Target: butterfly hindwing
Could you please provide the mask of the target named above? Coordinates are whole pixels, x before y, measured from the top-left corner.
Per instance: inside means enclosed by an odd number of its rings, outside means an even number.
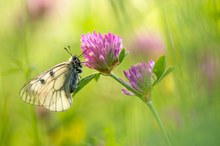
[[[75,70],[71,65],[73,65],[69,62],[65,62],[60,64],[59,64],[52,68],[44,72],[33,79],[29,82],[21,89],[20,93],[21,99],[31,104],[43,106],[48,109],[54,111],[62,111],[67,109],[71,106],[72,100],[70,93],[71,91],[72,86],[77,86],[72,84],[72,80],[74,79],[76,85],[78,77],[78,73]]]

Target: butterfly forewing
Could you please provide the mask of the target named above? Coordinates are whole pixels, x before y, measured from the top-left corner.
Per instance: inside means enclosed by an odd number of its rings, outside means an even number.
[[[57,65],[50,69],[42,73],[30,81],[21,89],[20,94],[21,99],[31,104],[43,106],[48,109],[54,111],[62,111],[67,109],[71,106],[72,100],[70,93],[72,89],[69,88],[75,88],[78,78],[78,73],[74,67],[72,65],[73,62],[69,61]],[[73,83],[74,80],[74,85]]]

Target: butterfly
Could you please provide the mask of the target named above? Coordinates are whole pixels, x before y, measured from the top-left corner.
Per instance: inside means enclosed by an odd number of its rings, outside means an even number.
[[[58,64],[42,73],[32,79],[23,86],[19,93],[22,100],[28,103],[35,105],[42,106],[52,111],[62,111],[66,110],[70,107],[72,103],[72,99],[71,95],[77,87],[77,84],[79,80],[80,76],[79,76],[82,72],[82,66],[81,62],[77,56],[73,55],[65,48],[65,49],[71,56],[71,57],[68,61]]]

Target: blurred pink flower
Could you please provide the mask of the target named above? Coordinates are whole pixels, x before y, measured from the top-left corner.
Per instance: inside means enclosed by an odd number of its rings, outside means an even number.
[[[41,120],[46,122],[47,118],[48,120],[50,116],[50,112],[46,109],[42,107],[38,106],[40,107],[36,107],[35,109],[37,117]]]
[[[154,33],[138,32],[140,33],[138,33],[132,37],[127,46],[127,48],[131,53],[131,54],[135,55],[139,57],[140,56],[148,56],[152,58],[157,58],[162,55],[164,54],[164,45],[162,39],[158,34]]]
[[[219,80],[218,75],[220,71],[218,67],[219,67],[219,62],[217,54],[215,54],[211,51],[208,48],[207,51],[203,52],[203,53],[200,57],[199,63],[199,67],[198,65],[200,72],[201,70],[201,74],[203,79],[202,81],[209,90],[207,91],[211,91],[216,84],[217,86],[217,81]]]
[[[49,12],[53,4],[53,1],[49,0],[27,0],[27,7],[28,13],[30,17],[30,18],[35,19],[39,18],[43,16]]]
[[[89,33],[85,35],[82,35],[81,40],[81,47],[84,57],[85,60],[84,65],[88,67],[88,68],[95,69],[102,73],[107,74],[108,74],[118,65],[119,61],[118,59],[120,51],[122,50],[122,39],[119,37],[115,35],[110,33],[102,35],[99,33],[94,32],[91,34]]]

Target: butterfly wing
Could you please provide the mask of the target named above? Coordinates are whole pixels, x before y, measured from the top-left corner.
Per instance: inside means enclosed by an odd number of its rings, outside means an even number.
[[[21,89],[20,94],[21,99],[31,104],[43,106],[48,109],[54,111],[62,111],[67,109],[71,106],[72,100],[70,93],[70,87],[73,86],[71,80],[76,80],[76,82],[78,78],[78,74],[75,71],[71,66],[70,62],[66,62],[59,64],[52,68],[44,72],[36,77],[26,84],[25,84],[23,88]]]

